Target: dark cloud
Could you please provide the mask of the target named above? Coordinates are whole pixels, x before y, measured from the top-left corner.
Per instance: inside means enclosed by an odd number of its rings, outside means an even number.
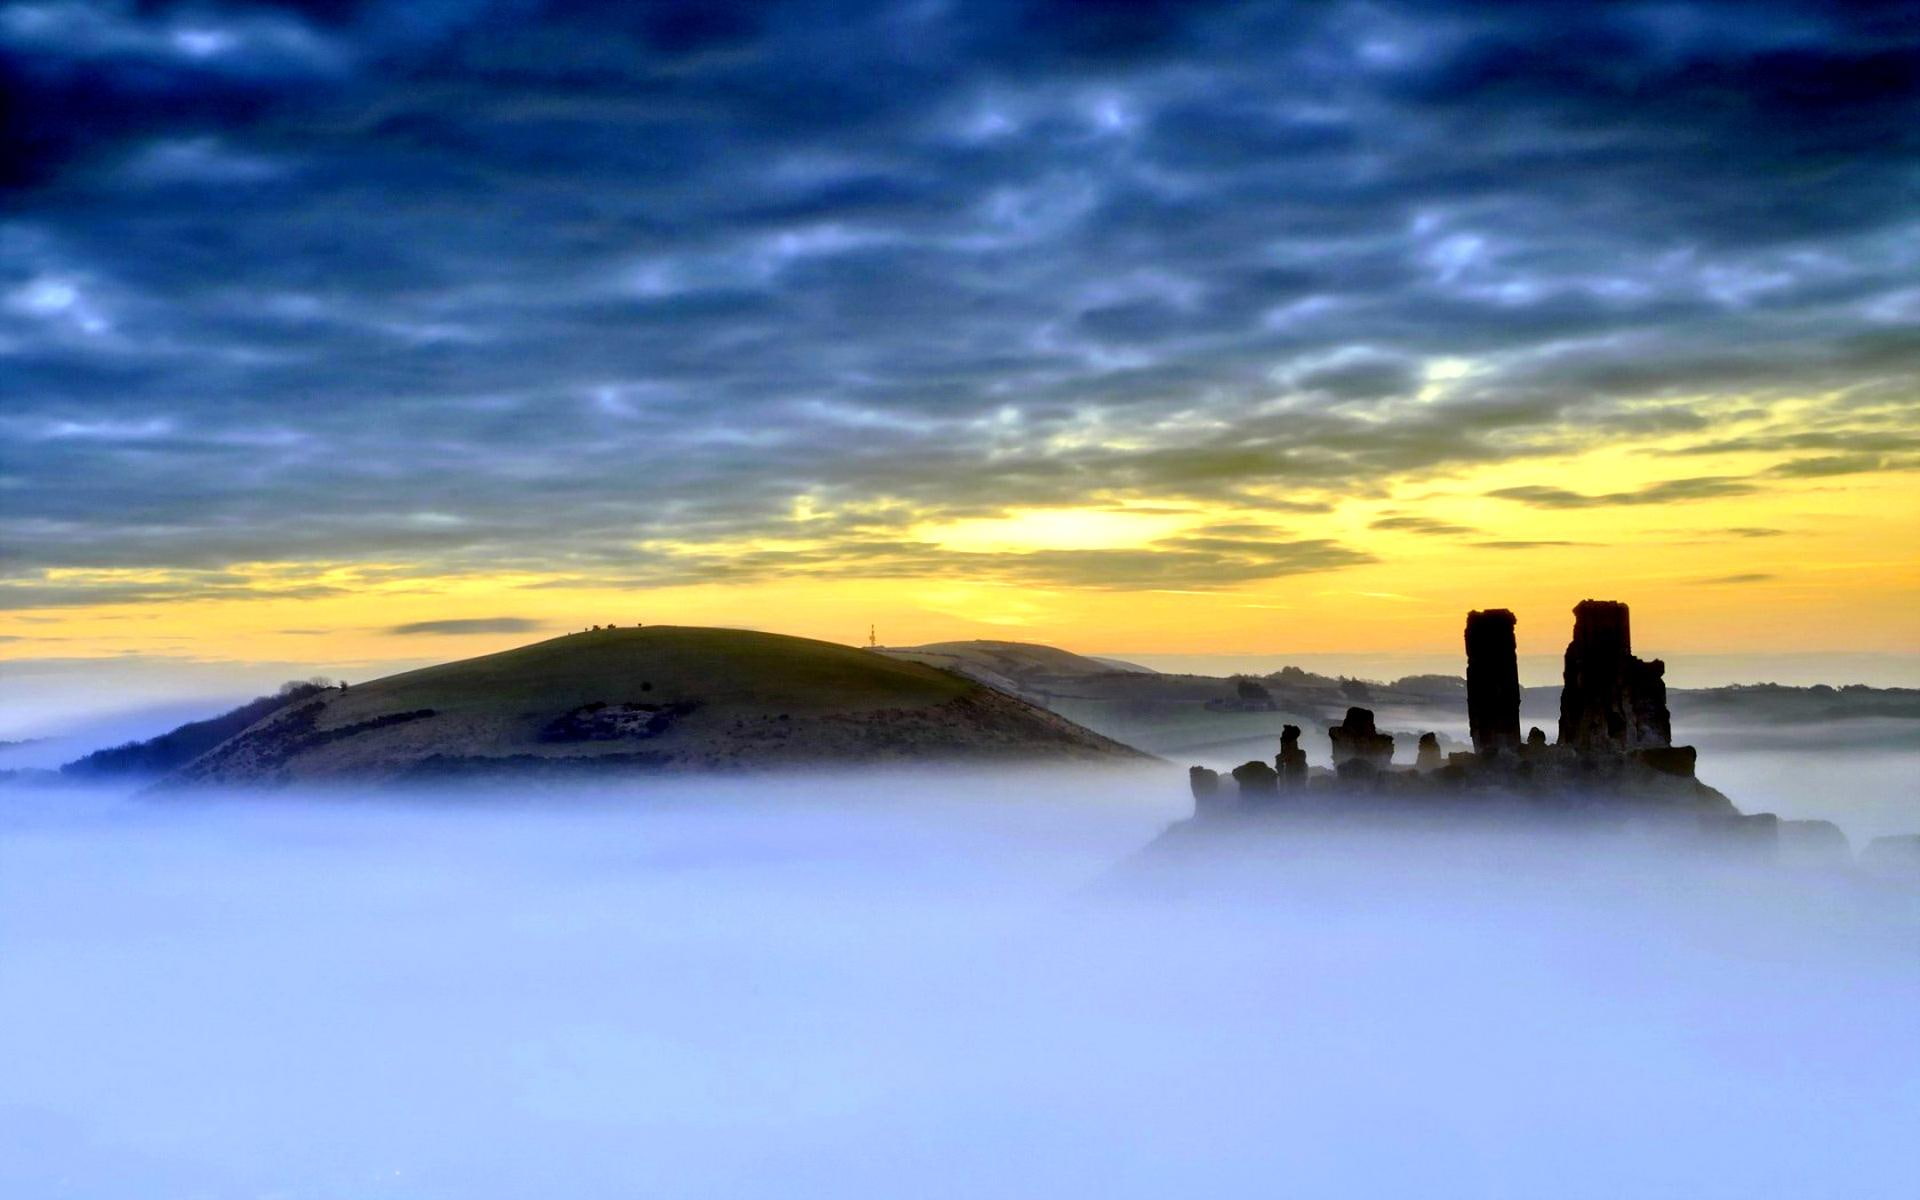
[[[543,627],[539,621],[514,617],[433,620],[401,624],[387,629],[386,633],[398,635],[451,635],[531,632]]]
[[[1760,572],[1730,574],[1717,577],[1701,579],[1694,582],[1705,585],[1736,585],[1768,581],[1776,578],[1775,574]]]
[[[1849,454],[1797,459],[1777,464],[1771,470],[1771,474],[1785,477],[1810,478],[1877,472],[1888,467],[1888,461],[1884,456],[1867,454]]]
[[[1686,455],[1745,453],[1766,453],[1823,450],[1869,455],[1920,451],[1920,432],[1883,429],[1858,429],[1841,431],[1800,429],[1701,442],[1675,449],[1672,453]]]
[[[1631,491],[1589,494],[1543,485],[1526,485],[1497,489],[1486,494],[1493,497],[1511,500],[1536,507],[1566,509],[1637,505],[1653,505],[1748,494],[1758,490],[1756,484],[1742,477],[1715,476],[1668,480]]]
[[[1308,515],[1471,468],[1615,445],[1772,458],[1636,491],[1588,495],[1545,484],[1495,494],[1549,508],[1669,503],[1915,466],[1920,439],[1912,181],[1920,167],[1920,23],[1911,4],[1238,3],[842,0],[790,3],[36,0],[0,7],[0,487],[0,604],[206,595],[228,586],[194,574],[265,561],[407,562],[428,571],[519,569],[573,578],[725,577],[865,567],[1133,586],[1341,566],[1333,548],[1276,559],[1199,545],[984,561],[898,544],[905,524],[1050,504],[1227,502],[1249,515]],[[802,539],[811,532],[826,551],[705,554],[724,539]],[[166,567],[177,583],[60,575],[120,567]],[[802,498],[829,526],[792,520]]]
[[[1392,515],[1373,520],[1368,527],[1377,530],[1399,531],[1433,535],[1452,535],[1469,534],[1477,532],[1470,527],[1429,518],[1409,515]]]
[[[1336,400],[1369,400],[1408,395],[1418,389],[1423,374],[1418,363],[1403,357],[1364,352],[1340,356],[1330,361],[1314,364],[1291,378],[1289,383],[1304,392],[1319,393]]]
[[[0,582],[0,611],[30,609],[83,607],[100,604],[147,604],[216,599],[255,599],[266,595],[286,599],[312,599],[347,595],[347,588],[318,584],[283,585],[238,574],[207,572],[183,572],[167,579],[137,582],[111,578],[103,579],[30,577]]]

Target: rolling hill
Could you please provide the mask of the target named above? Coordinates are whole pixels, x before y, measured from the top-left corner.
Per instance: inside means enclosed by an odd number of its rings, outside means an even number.
[[[1382,727],[1411,739],[1420,731],[1437,731],[1445,749],[1464,747],[1467,734],[1464,677],[1431,673],[1381,681],[1329,677],[1292,667],[1264,674],[1227,677],[1120,668],[1113,660],[1080,655],[1045,645],[995,641],[962,641],[881,650],[885,653],[946,667],[1027,699],[1081,725],[1149,752],[1174,757],[1202,754],[1268,758],[1280,725],[1288,721],[1306,728],[1313,754],[1324,753],[1326,727],[1339,721],[1349,703],[1373,708]],[[1864,749],[1911,749],[1920,743],[1920,689],[1760,685],[1668,690],[1674,724],[1692,743],[1720,749],[1854,746]],[[1560,686],[1523,688],[1522,723],[1553,731],[1557,724]],[[1257,683],[1266,696],[1241,696],[1240,681]]]
[[[161,786],[249,786],[347,781],[419,781],[505,775],[565,776],[608,770],[707,770],[937,761],[1145,761],[1147,756],[1034,705],[949,671],[837,644],[742,630],[654,626],[582,632],[487,656],[426,668],[316,695],[276,711],[167,776]]]
[[[879,647],[878,652],[890,657],[926,664],[973,678],[1003,691],[1045,703],[1040,699],[1063,683],[1109,674],[1155,674],[1151,669],[1116,660],[1093,658],[1042,644],[989,640],[974,640],[933,643],[906,647]]]
[[[880,649],[880,653],[943,667],[1027,700],[1095,731],[1156,754],[1186,754],[1231,745],[1273,742],[1282,723],[1290,720],[1310,727],[1335,722],[1354,697],[1341,681],[1290,669],[1261,679],[1269,695],[1265,701],[1249,702],[1239,698],[1235,678],[1165,673],[1111,659],[1085,656],[1042,644],[980,640]],[[1379,696],[1368,695],[1391,718],[1402,703],[1423,703],[1423,695],[1382,690]]]
[[[275,694],[258,697],[217,716],[184,724],[162,735],[98,750],[60,766],[60,775],[70,780],[89,782],[160,777],[202,755],[282,707],[320,695],[323,688],[314,682],[292,681]]]

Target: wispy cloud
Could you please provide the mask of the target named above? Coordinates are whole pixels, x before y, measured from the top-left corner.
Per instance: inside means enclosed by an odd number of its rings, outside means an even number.
[[[1662,504],[1750,494],[1758,489],[1756,484],[1743,477],[1716,476],[1668,480],[1630,491],[1593,494],[1581,493],[1557,487],[1538,485],[1515,486],[1493,490],[1487,495],[1536,507],[1565,509]]]
[[[1394,515],[1377,519],[1369,523],[1369,528],[1376,530],[1395,531],[1434,535],[1463,535],[1477,532],[1472,527],[1425,517],[1409,515]]]
[[[453,635],[532,632],[543,627],[542,622],[516,617],[482,618],[434,620],[408,623],[391,627],[385,632],[396,635]]]

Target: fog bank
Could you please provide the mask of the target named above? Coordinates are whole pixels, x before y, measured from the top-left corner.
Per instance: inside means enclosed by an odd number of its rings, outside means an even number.
[[[1238,876],[1229,885],[1114,870],[1188,807],[1179,770],[1105,777],[1048,773],[697,781],[512,801],[262,799],[162,804],[63,792],[0,794],[0,1193],[100,1197],[1145,1196],[1892,1196],[1911,1192],[1911,1130],[1920,1124],[1920,967],[1911,909],[1884,914],[1825,884],[1764,873],[1680,873],[1626,861],[1568,887],[1548,846],[1510,872],[1437,871],[1399,840],[1314,858],[1315,888]]]

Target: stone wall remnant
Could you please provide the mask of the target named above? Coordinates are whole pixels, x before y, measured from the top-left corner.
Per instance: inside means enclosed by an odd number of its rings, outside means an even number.
[[[1233,769],[1231,773],[1238,786],[1242,801],[1255,803],[1276,797],[1278,775],[1274,768],[1259,760],[1252,760]]]
[[[1378,732],[1371,709],[1350,706],[1341,725],[1329,727],[1329,736],[1332,746],[1332,757],[1336,769],[1350,761],[1362,761],[1374,767],[1384,768],[1391,762],[1394,740],[1391,735]]]
[[[1425,732],[1420,735],[1417,750],[1416,769],[1423,771],[1439,769],[1445,762],[1436,734],[1432,732]]]
[[[1222,800],[1219,772],[1198,765],[1190,767],[1189,776],[1190,786],[1195,804],[1196,815],[1218,808]]]
[[[1521,694],[1518,680],[1515,635],[1516,617],[1509,609],[1472,610],[1467,616],[1464,636],[1467,664],[1468,720],[1474,750],[1484,755],[1517,750],[1521,743],[1519,717]]]
[[[1588,599],[1576,605],[1574,634],[1566,650],[1558,742],[1585,752],[1618,752],[1671,746],[1671,733],[1662,660],[1644,661],[1632,656],[1628,605]]]
[[[1282,787],[1291,789],[1304,786],[1308,777],[1308,766],[1306,754],[1299,744],[1302,731],[1299,726],[1290,723],[1283,726],[1281,734],[1281,749],[1276,761]]]

